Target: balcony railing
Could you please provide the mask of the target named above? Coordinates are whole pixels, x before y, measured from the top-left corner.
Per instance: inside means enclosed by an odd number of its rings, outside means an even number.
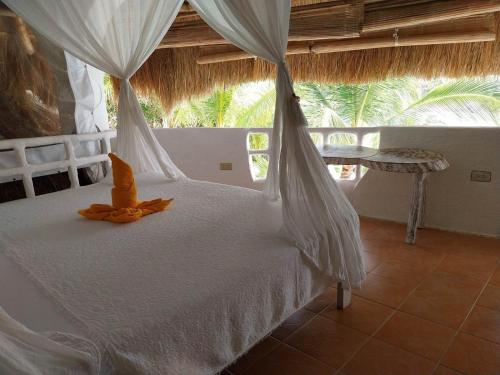
[[[323,128],[309,128],[309,131],[317,147],[321,148],[328,145],[337,144],[335,141],[336,136],[343,135],[348,135],[347,140],[349,144],[360,146],[373,146],[369,141],[369,137],[380,133],[380,129],[377,127],[340,128],[325,127]],[[272,128],[248,128],[247,148],[249,156],[250,170],[255,169],[255,164],[254,160],[255,156],[261,156],[269,160],[270,152],[269,146],[272,141]],[[262,142],[266,147],[252,148],[252,143],[256,136],[265,137],[266,141]],[[361,169],[358,165],[355,170],[354,178],[348,178],[356,183],[362,178]],[[259,181],[263,176],[257,176],[253,173],[254,179]]]
[[[107,154],[111,149],[110,140],[116,136],[115,130],[92,134],[68,135],[21,139],[0,140],[0,151],[6,151],[10,153],[15,161],[16,166],[0,168],[0,180],[11,180],[22,179],[27,197],[34,197],[35,193],[32,178],[38,175],[68,171],[72,189],[79,186],[77,171],[78,168],[101,162],[109,162]],[[249,165],[254,181],[264,180],[268,167],[262,163],[264,159],[269,160],[270,146],[272,139],[272,128],[247,128],[247,141],[246,154],[248,155]],[[308,128],[317,147],[321,147],[338,143],[339,137],[343,141],[353,145],[363,145],[374,146],[367,141],[370,135],[379,134],[380,129],[375,127],[367,127],[363,128]],[[27,150],[38,147],[60,145],[65,155],[64,160],[59,160],[33,164],[26,155]],[[100,144],[98,148],[100,154],[89,156],[79,156],[75,151],[77,143],[96,142]],[[356,182],[362,177],[361,168],[357,167],[347,179]],[[256,174],[255,157],[262,157],[258,160],[261,164]]]

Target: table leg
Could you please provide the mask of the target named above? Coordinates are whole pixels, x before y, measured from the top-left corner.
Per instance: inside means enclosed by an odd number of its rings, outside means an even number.
[[[419,219],[418,225],[417,228],[420,229],[425,227],[425,213],[426,207],[427,191],[428,185],[426,175],[425,173],[424,177],[422,191],[422,197],[420,206]]]
[[[423,198],[423,194],[424,182],[426,174],[422,172],[415,174],[414,180],[415,178],[415,183],[407,226],[406,244],[414,244],[416,239],[416,235],[417,227],[420,221],[420,217],[422,208]]]

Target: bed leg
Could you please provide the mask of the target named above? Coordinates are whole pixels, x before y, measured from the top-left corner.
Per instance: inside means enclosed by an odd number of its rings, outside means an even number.
[[[338,281],[337,286],[337,308],[338,310],[342,310],[347,307],[348,307],[351,302],[351,291],[343,288],[342,283]]]

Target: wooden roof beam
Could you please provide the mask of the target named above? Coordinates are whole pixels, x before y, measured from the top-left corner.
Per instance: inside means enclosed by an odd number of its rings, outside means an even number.
[[[382,8],[382,3],[374,3],[370,5],[364,15],[364,21],[361,29],[362,33],[372,32],[412,26],[424,25],[437,22],[463,18],[500,11],[500,0],[437,0],[433,1],[415,0],[409,5],[400,0],[393,0],[390,7]],[[352,30],[346,30],[342,23],[326,22],[318,18],[317,12],[324,11],[323,17],[327,17],[336,6],[345,9],[345,4],[340,6],[338,1],[328,2],[292,8],[290,25],[289,40],[296,41],[351,38],[357,36]],[[174,48],[226,44],[230,44],[203,22],[187,24],[177,27],[172,27],[160,44],[159,48]],[[308,11],[315,16],[307,17],[292,17],[294,10],[303,14]]]
[[[248,53],[234,46],[228,45],[229,46],[219,47],[217,52],[208,52],[199,56],[196,61],[199,64],[207,64],[231,61],[243,60],[246,59],[253,58],[255,57],[248,54]],[[287,55],[302,54],[306,54],[311,52],[310,47],[310,42],[306,41],[307,42],[295,42],[289,43],[287,50]]]
[[[481,31],[459,31],[438,33],[434,34],[412,35],[400,37],[397,42],[393,37],[362,38],[322,42],[311,44],[303,42],[288,48],[287,55],[314,53],[320,54],[325,53],[343,52],[359,50],[375,49],[396,47],[411,46],[437,45],[495,41],[496,35],[494,32],[487,30]],[[227,51],[221,51],[216,53],[201,55],[197,60],[197,64],[207,64],[234,61],[252,58],[255,57],[235,47],[229,47]]]
[[[473,16],[486,13],[490,13],[500,11],[500,0],[439,0],[423,3],[418,3],[411,5],[402,5],[385,9],[369,10],[365,13],[364,23],[362,29],[362,33],[413,26]]]
[[[424,26],[415,26],[399,30],[395,37],[392,30],[387,30],[364,34],[363,37],[339,40],[293,42],[289,43],[287,55],[314,53],[328,53],[402,46],[411,46],[441,44],[466,43],[494,41],[496,37],[495,28],[495,19],[494,14],[486,14],[447,22],[435,23]],[[197,64],[205,64],[240,60],[254,57],[232,45],[223,46],[200,47],[200,54],[197,60]]]
[[[431,34],[400,36],[397,41],[392,37],[366,38],[361,38],[350,40],[344,40],[324,42],[317,43],[311,46],[311,52],[316,53],[325,53],[342,52],[359,50],[373,49],[408,46],[437,45],[464,43],[495,41],[497,34],[489,30],[482,31],[461,31],[447,32]]]
[[[0,3],[0,17],[16,17],[16,14],[9,8],[1,2]]]

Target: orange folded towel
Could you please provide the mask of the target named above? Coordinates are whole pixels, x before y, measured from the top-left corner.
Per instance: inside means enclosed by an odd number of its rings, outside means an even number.
[[[112,162],[112,169],[114,186],[111,193],[112,197],[112,205],[104,204],[92,204],[89,208],[79,211],[79,214],[91,220],[104,220],[116,223],[127,223],[139,220],[143,216],[162,211],[166,209],[174,199],[165,200],[160,198],[148,201],[139,201],[137,198],[137,190],[134,179],[132,169],[127,163],[112,153],[108,154]]]

